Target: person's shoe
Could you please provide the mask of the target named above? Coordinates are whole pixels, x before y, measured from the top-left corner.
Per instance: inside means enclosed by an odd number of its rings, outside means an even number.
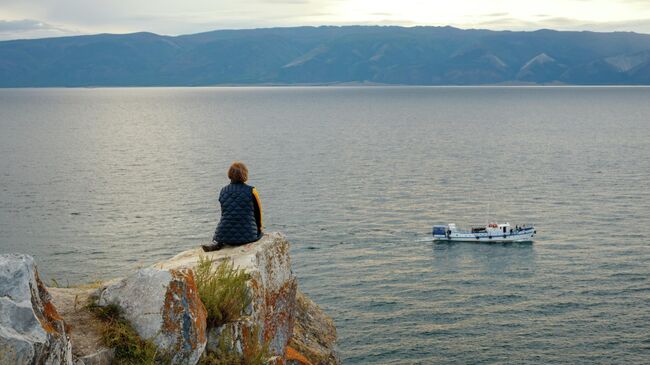
[[[207,245],[201,245],[202,248],[204,252],[208,252],[215,251],[219,250],[225,246],[221,243],[212,242],[214,243]]]

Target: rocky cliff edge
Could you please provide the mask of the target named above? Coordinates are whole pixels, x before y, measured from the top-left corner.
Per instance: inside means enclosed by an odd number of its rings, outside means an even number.
[[[298,282],[291,269],[288,240],[278,232],[264,235],[260,241],[237,247],[227,247],[216,252],[205,253],[199,248],[183,252],[170,259],[139,270],[127,277],[100,284],[70,288],[45,288],[40,280],[32,258],[26,255],[0,255],[0,363],[25,364],[49,364],[100,365],[113,363],[114,350],[105,346],[101,336],[102,324],[88,307],[89,303],[118,306],[139,336],[152,342],[159,350],[169,354],[165,361],[172,364],[197,364],[207,349],[218,347],[227,337],[228,347],[243,353],[252,341],[266,344],[270,358],[267,363],[324,365],[341,364],[335,349],[336,332],[333,322],[317,305],[298,290]],[[206,323],[206,311],[198,295],[194,279],[194,271],[201,257],[217,264],[229,260],[237,267],[248,272],[247,287],[251,302],[237,320],[214,327]]]

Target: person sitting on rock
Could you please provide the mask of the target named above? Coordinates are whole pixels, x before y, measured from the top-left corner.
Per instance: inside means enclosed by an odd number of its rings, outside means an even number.
[[[228,176],[231,183],[221,189],[219,200],[221,207],[221,218],[213,237],[213,243],[209,245],[202,245],[203,250],[207,252],[221,249],[225,245],[229,245],[236,246],[241,245],[259,240],[263,236],[262,213],[262,207],[259,195],[255,187],[247,185],[248,175],[248,168],[241,162],[234,162],[230,167],[228,171]]]

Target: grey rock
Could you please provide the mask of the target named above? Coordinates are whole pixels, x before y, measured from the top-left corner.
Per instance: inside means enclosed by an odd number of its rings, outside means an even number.
[[[236,350],[240,348],[242,343],[251,342],[249,336],[256,330],[260,342],[267,342],[271,355],[284,356],[287,345],[292,336],[295,315],[297,280],[291,268],[290,244],[284,235],[277,233],[269,233],[257,242],[235,247],[226,247],[218,251],[205,253],[199,248],[183,252],[168,260],[155,264],[154,267],[164,269],[191,268],[196,266],[201,256],[217,264],[229,259],[235,267],[245,270],[251,277],[247,284],[252,301],[250,307],[241,314],[245,317],[240,320],[224,326],[232,335]],[[212,331],[212,337],[216,332]]]
[[[333,320],[323,312],[321,308],[309,298],[300,291],[298,291],[296,297],[296,319],[292,338],[289,345],[294,351],[291,353],[297,353],[305,357],[312,365],[340,365],[341,363],[336,347],[337,334]],[[303,364],[298,358],[288,358],[288,365],[297,364]]]
[[[72,365],[72,353],[71,344],[67,335],[64,321],[59,315],[51,301],[51,297],[39,277],[33,258],[28,255],[16,254],[0,255],[0,364],[33,365],[56,365],[67,364]]]
[[[161,351],[170,355],[174,364],[197,364],[205,348],[207,342],[206,329],[206,321],[207,313],[200,299],[193,278],[193,273],[190,269],[176,270],[164,270],[153,268],[140,269],[133,275],[102,289],[99,296],[98,305],[103,306],[111,304],[119,306],[123,311],[125,317],[132,325],[140,337],[153,341]]]

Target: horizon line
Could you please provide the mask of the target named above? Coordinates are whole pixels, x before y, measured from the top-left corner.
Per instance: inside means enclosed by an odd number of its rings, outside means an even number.
[[[107,35],[112,36],[124,36],[140,34],[149,34],[164,37],[168,37],[173,38],[211,33],[225,31],[249,31],[279,29],[318,28],[352,28],[356,27],[361,28],[401,28],[405,29],[422,28],[449,28],[462,31],[510,32],[513,33],[533,33],[543,31],[547,31],[565,33],[590,33],[607,34],[622,33],[644,35],[650,36],[650,33],[645,33],[634,31],[626,31],[622,30],[612,31],[584,30],[563,30],[548,28],[542,28],[527,30],[495,29],[481,28],[463,28],[451,25],[409,25],[369,24],[349,24],[345,25],[325,24],[320,25],[298,25],[286,26],[264,27],[242,28],[223,28],[193,33],[186,33],[174,35],[158,33],[145,30],[123,33],[115,33],[107,32],[57,36],[34,38],[21,38],[0,40],[0,43],[20,41],[35,41],[49,39],[56,39],[80,37],[87,37]]]

